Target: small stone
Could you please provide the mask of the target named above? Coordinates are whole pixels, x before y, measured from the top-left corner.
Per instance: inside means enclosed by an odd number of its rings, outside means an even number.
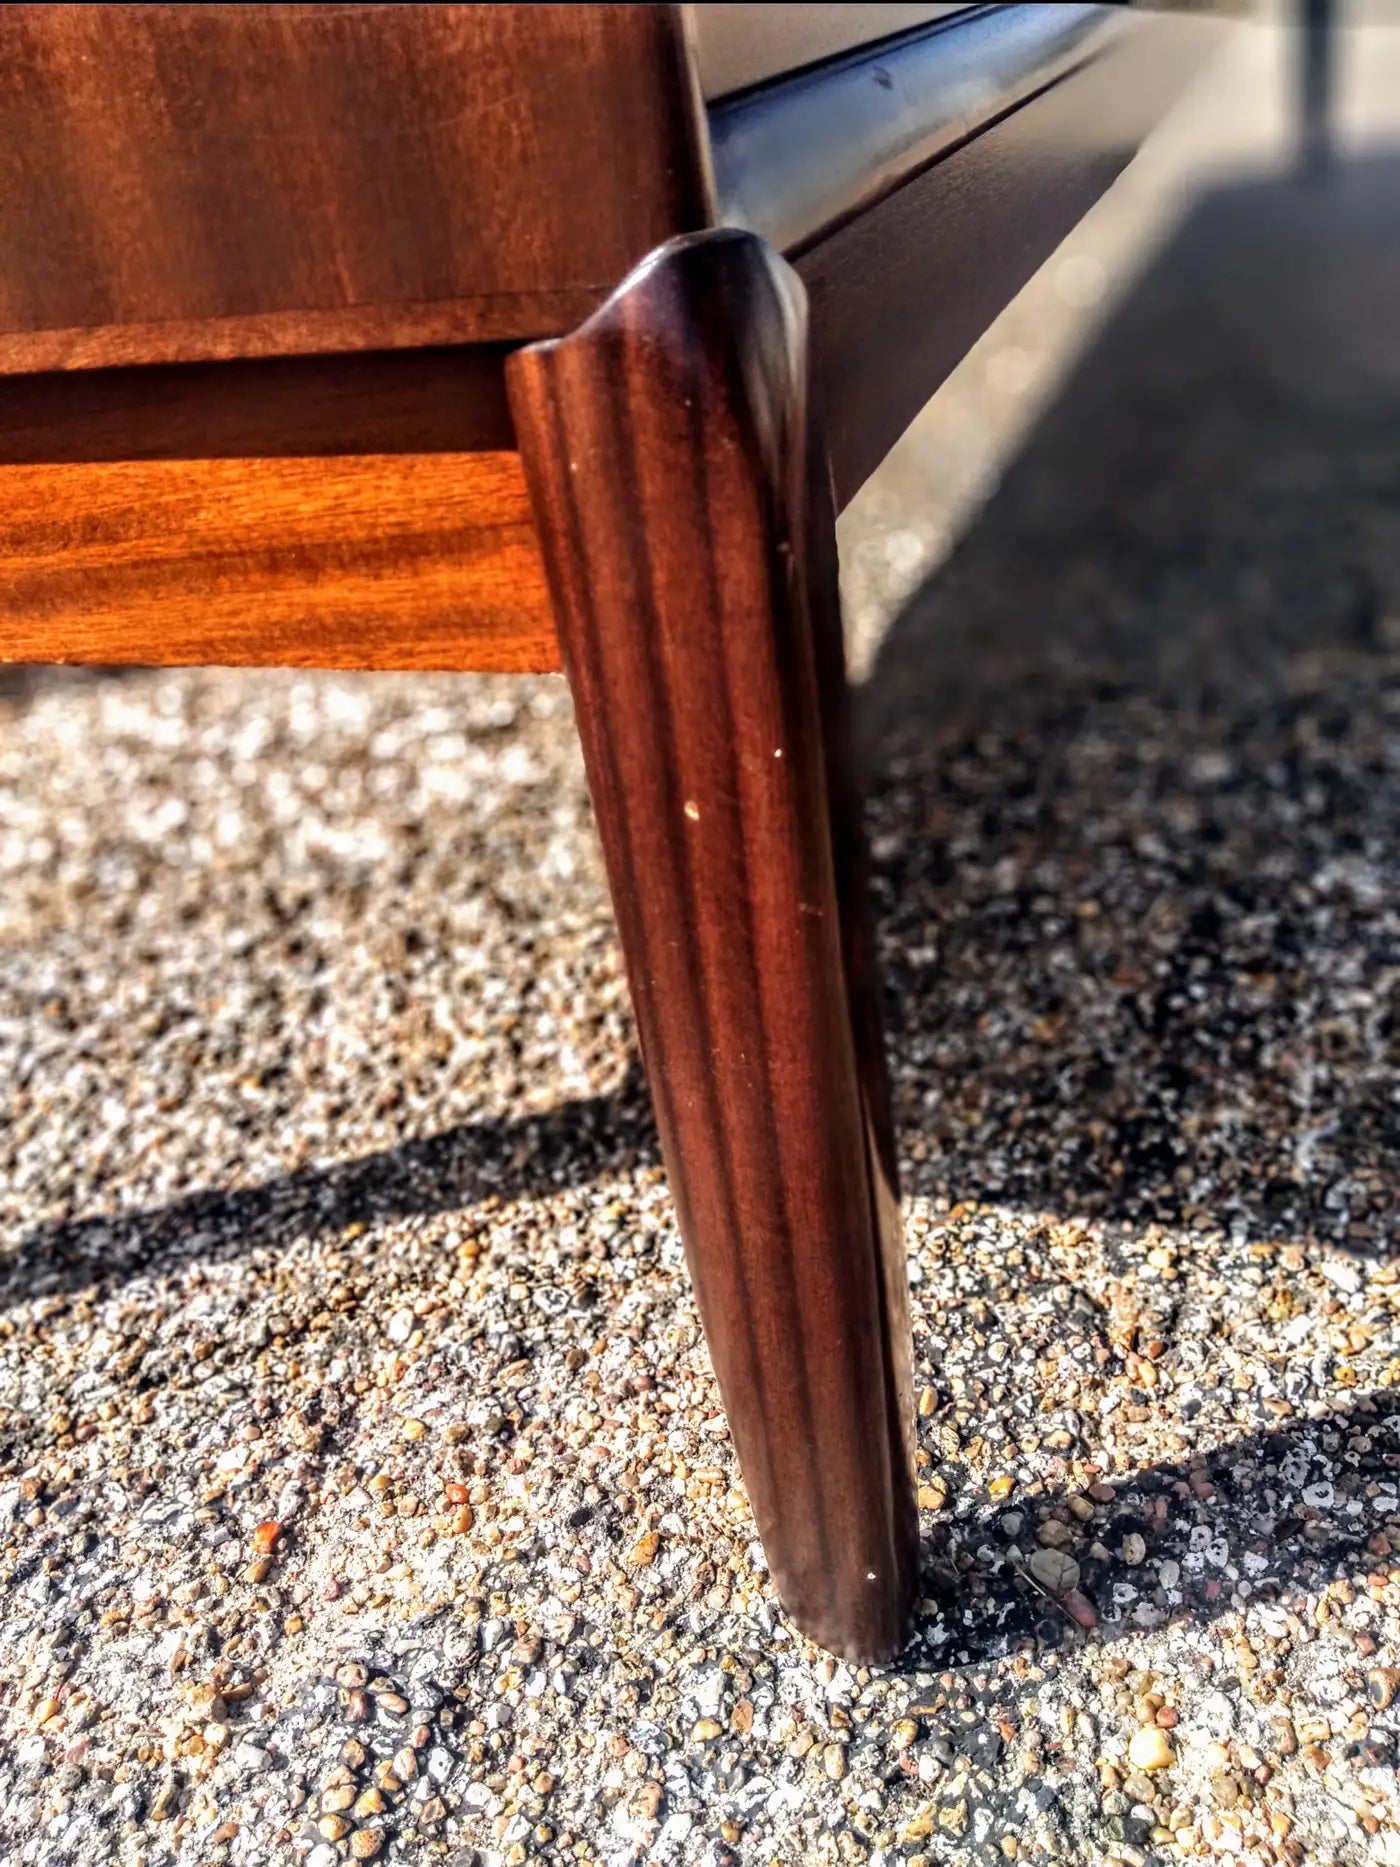
[[[1122,1541],[1121,1551],[1124,1562],[1130,1566],[1136,1566],[1142,1563],[1146,1555],[1146,1544],[1144,1538],[1135,1532],[1126,1535]]]
[[[1002,1473],[993,1477],[988,1484],[988,1494],[994,1499],[999,1500],[1009,1496],[1014,1488],[1015,1481],[1013,1475]]]
[[[424,1422],[415,1418],[407,1418],[402,1423],[400,1429],[402,1437],[411,1442],[421,1440],[426,1434],[428,1430]]]
[[[405,1715],[409,1709],[408,1701],[400,1694],[390,1691],[374,1694],[374,1707],[381,1714],[396,1718]]]
[[[1060,1605],[1082,1629],[1091,1630],[1098,1625],[1098,1615],[1093,1603],[1079,1589],[1075,1588],[1067,1591],[1060,1599]]]
[[[380,1830],[365,1828],[355,1831],[350,1840],[350,1853],[354,1860],[370,1860],[378,1854],[383,1844],[383,1834]]]
[[[957,1838],[963,1835],[967,1829],[969,1817],[968,1804],[964,1801],[958,1801],[939,1808],[937,1812],[938,1825]]]
[[[362,1689],[368,1682],[369,1674],[365,1666],[358,1662],[348,1662],[339,1667],[335,1675],[336,1683],[348,1690]]]
[[[941,1482],[934,1481],[918,1486],[916,1497],[917,1507],[922,1510],[941,1510],[946,1502],[947,1492]]]
[[[927,1418],[932,1416],[935,1412],[938,1404],[936,1390],[931,1386],[925,1386],[920,1393],[918,1401],[918,1413],[920,1417]]]
[[[1080,1577],[1079,1565],[1073,1558],[1058,1550],[1043,1548],[1035,1551],[1029,1559],[1029,1570],[1036,1581],[1051,1594],[1057,1597],[1065,1595],[1077,1588]]]
[[[210,1683],[198,1683],[189,1690],[189,1703],[198,1718],[218,1721],[223,1719],[227,1708],[225,1699],[221,1692]]]
[[[335,1848],[323,1842],[317,1844],[306,1857],[304,1867],[338,1867],[339,1857]]]
[[[150,1806],[149,1813],[151,1821],[163,1822],[173,1814],[179,1796],[179,1782],[173,1774],[167,1774],[163,1779]]]
[[[1393,1702],[1400,1687],[1400,1668],[1376,1668],[1369,1671],[1366,1676],[1367,1697],[1372,1706],[1381,1710],[1387,1709]]]
[[[337,1842],[350,1832],[351,1824],[340,1814],[324,1814],[316,1823],[317,1830],[326,1842]]]
[[[404,1781],[410,1780],[418,1774],[418,1759],[412,1747],[403,1745],[395,1754],[392,1760],[392,1767],[395,1774]]]
[[[1128,1746],[1128,1758],[1134,1768],[1148,1774],[1168,1768],[1174,1762],[1174,1752],[1165,1731],[1154,1724],[1140,1728],[1133,1736]]]
[[[655,1821],[660,1808],[664,1793],[662,1785],[654,1780],[648,1780],[640,1785],[634,1798],[633,1806],[636,1813],[647,1821]]]
[[[691,1731],[691,1740],[702,1743],[711,1742],[723,1734],[723,1727],[714,1718],[702,1718],[694,1724]]]
[[[1038,1527],[1037,1538],[1041,1545],[1050,1549],[1064,1549],[1072,1540],[1072,1533],[1067,1525],[1052,1517]]]
[[[831,1779],[839,1781],[846,1776],[846,1752],[843,1744],[831,1743],[825,1747],[823,1762],[826,1775]]]
[[[740,1735],[747,1735],[751,1730],[754,1717],[754,1707],[749,1699],[741,1699],[735,1705],[730,1717],[730,1729]]]
[[[255,1551],[262,1555],[270,1555],[277,1546],[283,1535],[283,1524],[279,1521],[270,1519],[259,1523],[253,1532],[251,1541]]]
[[[649,1566],[655,1559],[660,1543],[659,1533],[654,1530],[649,1530],[639,1537],[628,1552],[624,1560],[629,1567],[637,1568]]]
[[[345,1742],[340,1753],[342,1764],[352,1770],[357,1770],[363,1767],[367,1759],[367,1753],[364,1745],[357,1739],[352,1737]]]
[[[914,1719],[905,1719],[895,1725],[891,1734],[891,1742],[894,1749],[901,1751],[908,1749],[918,1739],[919,1727]]]
[[[324,1791],[321,1798],[321,1809],[323,1813],[335,1814],[342,1813],[351,1807],[355,1800],[355,1790],[353,1785],[340,1785]]]
[[[1066,1501],[1068,1510],[1079,1520],[1085,1522],[1092,1520],[1095,1515],[1095,1506],[1089,1498],[1079,1494],[1073,1494]]]
[[[352,1812],[356,1820],[363,1821],[374,1815],[383,1813],[388,1805],[379,1788],[372,1785],[362,1791],[354,1802]]]

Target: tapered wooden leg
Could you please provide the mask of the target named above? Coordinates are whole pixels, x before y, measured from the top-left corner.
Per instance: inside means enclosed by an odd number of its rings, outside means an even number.
[[[908,1321],[856,802],[848,768],[832,509],[824,463],[808,429],[805,303],[797,276],[756,237],[724,231],[678,240],[652,255],[578,333],[516,354],[509,369],[512,402],[611,883],[661,1139],[707,1338],[772,1575],[794,1621],[823,1646],[855,1659],[887,1658],[901,1645],[918,1563],[910,1452]]]

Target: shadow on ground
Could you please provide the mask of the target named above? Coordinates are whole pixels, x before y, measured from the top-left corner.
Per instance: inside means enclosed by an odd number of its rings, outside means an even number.
[[[1400,1485],[1400,1398],[1392,1391],[1350,1394],[1330,1415],[1289,1421],[1275,1430],[1247,1434],[1197,1459],[1151,1464],[1116,1482],[1113,1497],[1087,1529],[1066,1506],[1070,1492],[1031,1491],[992,1505],[984,1498],[924,1545],[923,1582],[926,1599],[904,1669],[937,1664],[972,1668],[1030,1644],[1039,1649],[1081,1642],[1086,1635],[1068,1611],[1027,1576],[1026,1561],[1036,1550],[1035,1525],[1045,1511],[1064,1522],[1079,1571],[1078,1587],[1097,1612],[1096,1641],[1140,1633],[1181,1615],[1202,1623],[1249,1604],[1256,1608],[1312,1595],[1366,1565],[1379,1524],[1374,1505],[1363,1504],[1350,1521],[1344,1516],[1348,1499],[1362,1500],[1368,1486],[1394,1500]],[[1121,1552],[1139,1537],[1145,1557],[1129,1563]],[[1303,1493],[1322,1503],[1298,1502]]]
[[[206,1189],[152,1210],[59,1221],[33,1230],[0,1270],[0,1305],[70,1292],[136,1275],[169,1275],[185,1263],[223,1260],[253,1248],[277,1249],[306,1234],[339,1234],[354,1224],[389,1224],[409,1216],[468,1210],[486,1197],[546,1197],[555,1190],[618,1174],[659,1158],[640,1066],[634,1063],[613,1093],[567,1101],[547,1113],[520,1120],[484,1120],[325,1168],[307,1169],[243,1189]]]
[[[949,563],[910,604],[886,638],[866,694],[878,911],[908,1190],[1102,1219],[1206,1225],[1336,1244],[1367,1255],[1394,1250],[1400,1105],[1400,928],[1396,894],[1400,788],[1400,161],[1345,168],[1321,186],[1258,182],[1205,199],[1085,357]]]

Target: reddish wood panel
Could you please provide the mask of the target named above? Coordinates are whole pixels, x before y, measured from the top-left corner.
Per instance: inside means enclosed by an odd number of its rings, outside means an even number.
[[[0,10],[0,371],[537,335],[570,327],[647,249],[708,217],[698,110],[674,10],[660,5],[252,5],[7,6]]]
[[[893,1189],[881,1183],[890,1152],[882,1082],[871,1071],[870,971],[852,870],[836,873],[857,831],[849,782],[832,783],[845,743],[831,510],[807,434],[804,298],[794,273],[755,237],[728,231],[676,242],[639,271],[577,335],[514,355],[507,373],[600,828],[662,1143],[710,1349],[772,1574],[793,1619],[818,1642],[856,1659],[888,1658],[901,1644],[917,1567],[908,1412],[908,1328]]]
[[[0,465],[0,661],[312,666],[340,668],[542,670],[559,666],[551,612],[518,455],[480,453],[302,458],[173,460]]]

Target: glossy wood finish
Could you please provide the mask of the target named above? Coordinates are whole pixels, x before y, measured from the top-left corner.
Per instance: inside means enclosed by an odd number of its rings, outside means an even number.
[[[532,336],[570,328],[654,244],[710,218],[699,105],[674,8],[625,5],[25,5],[0,7],[0,372]]]
[[[168,459],[0,465],[0,661],[231,665],[262,664],[347,668],[545,670],[559,665],[551,611],[518,457],[515,453],[399,454],[321,457]]]
[[[743,3],[706,3],[701,2],[685,9],[691,15],[701,91],[708,102],[776,80],[796,71],[847,54],[871,42],[917,28],[937,18],[968,10],[969,0],[938,4],[876,4],[874,0],[818,5],[781,0],[759,5]]]
[[[927,26],[710,109],[709,122],[719,220],[760,233],[789,257],[894,190],[954,148],[1126,34],[1138,31],[1141,23],[1118,7],[1090,4],[984,6],[937,20]]]
[[[1126,21],[1108,49],[1035,95],[799,254],[794,262],[808,290],[812,318],[814,382],[826,421],[838,506],[847,503],[963,355],[1114,179],[1147,133],[1219,42],[1220,22],[1196,17],[1156,15]],[[951,36],[967,29],[955,22],[942,29]]]
[[[844,697],[830,501],[808,424],[804,296],[792,271],[751,235],[718,233],[673,243],[651,258],[576,335],[513,356],[508,380],[578,718],[667,1165],[710,1348],[774,1580],[798,1624],[822,1644],[855,1658],[889,1657],[901,1642],[917,1565],[908,1420],[908,1331],[878,1037],[854,863],[859,830],[842,761]]]

